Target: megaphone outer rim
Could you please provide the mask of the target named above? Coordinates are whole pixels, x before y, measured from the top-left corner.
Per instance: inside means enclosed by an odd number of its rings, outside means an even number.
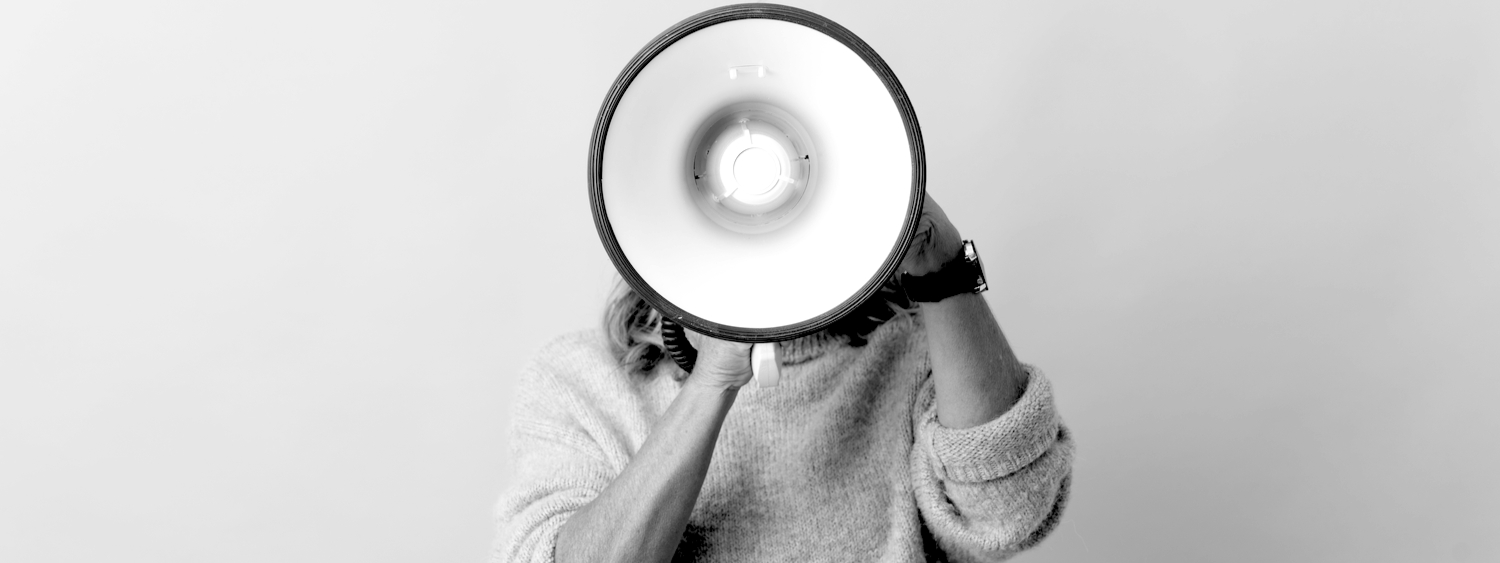
[[[896,76],[874,50],[851,31],[829,19],[809,11],[789,6],[765,3],[729,5],[701,12],[680,22],[657,36],[632,58],[613,83],[597,117],[591,138],[588,168],[589,196],[595,225],[609,258],[626,283],[669,319],[707,335],[738,342],[770,342],[790,340],[823,330],[848,314],[878,292],[885,281],[895,274],[907,251],[920,217],[925,196],[925,153],[920,129],[913,106]],[[797,24],[820,32],[838,41],[859,56],[881,80],[895,104],[905,129],[912,166],[911,199],[897,244],[875,275],[857,292],[835,308],[808,320],[778,327],[750,328],[720,324],[688,313],[657,292],[641,278],[620,248],[606,213],[602,191],[603,154],[607,135],[614,113],[626,91],[640,71],[659,54],[679,40],[695,32],[717,24],[744,19],[771,19]]]

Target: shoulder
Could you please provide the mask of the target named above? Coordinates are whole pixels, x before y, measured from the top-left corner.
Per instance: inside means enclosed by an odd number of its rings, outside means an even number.
[[[598,329],[587,329],[574,331],[557,336],[539,348],[532,358],[531,363],[552,366],[561,366],[574,363],[591,363],[601,361],[613,361],[602,331]]]
[[[610,352],[602,332],[597,329],[569,332],[554,338],[539,348],[522,370],[522,383],[528,387],[586,383],[590,381],[621,376],[621,366]]]
[[[559,416],[565,413],[582,416],[628,405],[642,392],[643,378],[628,371],[612,354],[601,330],[594,329],[571,332],[558,336],[539,348],[522,369],[516,391],[522,413],[530,412],[539,416]]]
[[[600,453],[612,466],[622,469],[628,461],[630,452],[636,451],[650,430],[653,413],[659,413],[670,400],[676,387],[658,374],[648,377],[632,373],[611,354],[601,329],[565,333],[542,345],[522,370],[515,389],[512,429],[518,444],[562,442],[582,451]]]

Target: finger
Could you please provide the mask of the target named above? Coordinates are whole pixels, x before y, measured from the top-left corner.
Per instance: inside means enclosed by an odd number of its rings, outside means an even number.
[[[748,356],[751,344],[728,341],[697,332],[691,329],[685,329],[685,333],[691,345],[700,351],[709,350],[720,351],[738,355]]]
[[[743,343],[717,339],[713,339],[712,345],[725,354],[735,357],[739,357],[748,358],[752,347],[750,343]]]

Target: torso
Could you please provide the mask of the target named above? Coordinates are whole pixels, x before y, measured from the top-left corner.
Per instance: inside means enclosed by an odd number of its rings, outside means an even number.
[[[782,377],[779,386],[760,390],[752,384],[742,389],[723,426],[706,480],[690,520],[678,558],[702,561],[791,560],[900,561],[922,560],[921,526],[914,500],[909,468],[917,391],[927,370],[925,341],[919,319],[897,319],[880,326],[863,347],[852,347],[821,334],[781,345]],[[615,429],[628,429],[625,435],[616,436],[621,471],[676,393],[679,383],[669,376],[673,366],[660,366],[650,377],[630,386],[637,396],[632,407],[605,416],[633,419],[612,421]]]

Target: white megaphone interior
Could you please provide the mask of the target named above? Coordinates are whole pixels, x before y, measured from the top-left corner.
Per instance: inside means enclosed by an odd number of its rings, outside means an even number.
[[[748,18],[714,25],[690,34],[663,50],[639,72],[617,105],[607,132],[601,175],[604,206],[619,248],[644,282],[673,304],[706,321],[748,329],[775,328],[806,322],[834,309],[871,281],[898,244],[911,202],[912,164],[905,128],[897,107],[880,78],[855,52],[821,32],[791,22]],[[750,234],[729,230],[711,220],[693,201],[691,177],[684,174],[689,143],[705,121],[727,106],[746,103],[767,104],[798,118],[817,149],[816,188],[794,221],[767,233]],[[761,65],[765,76],[744,73],[730,79],[730,68]]]

